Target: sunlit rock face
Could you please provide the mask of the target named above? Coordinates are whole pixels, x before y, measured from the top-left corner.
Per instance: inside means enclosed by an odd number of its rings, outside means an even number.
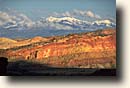
[[[9,50],[8,53],[9,56],[21,56],[25,58],[26,59],[45,59],[51,57],[61,56],[75,54],[81,53],[96,52],[112,52],[116,51],[116,30],[112,29],[106,29],[108,30],[104,30],[95,32],[80,34],[75,34],[63,37],[63,38],[56,39],[56,38],[52,40],[52,42],[48,41],[50,42],[43,44],[38,44],[33,46],[29,48],[21,48],[17,50]],[[41,37],[35,37],[33,41],[35,40],[39,42],[38,39],[42,40],[41,39]]]
[[[97,68],[112,68],[116,63],[116,29],[103,29],[105,30],[100,30],[92,32],[89,32],[77,34],[71,34],[63,36],[58,36],[48,37],[44,38],[39,36],[30,39],[14,40],[6,39],[0,46],[5,48],[2,48],[1,47],[0,55],[4,55],[9,58],[12,59],[18,60],[22,59],[30,61],[38,61],[38,62],[46,64],[50,66],[59,67],[70,67]],[[9,40],[11,41],[7,43],[11,43],[10,42],[12,43],[6,47],[7,44],[6,41]],[[6,45],[3,44],[5,43]]]

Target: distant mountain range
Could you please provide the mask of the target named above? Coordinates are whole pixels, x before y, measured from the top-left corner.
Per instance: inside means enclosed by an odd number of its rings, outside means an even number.
[[[44,20],[44,19],[39,22],[36,22],[44,25],[47,23],[48,25],[47,24],[48,28],[52,29],[51,28],[55,29],[59,29],[72,30],[76,30],[76,29],[81,30],[85,30],[98,29],[102,29],[110,27],[108,28],[112,27],[110,28],[115,28],[116,27],[116,23],[112,22],[112,21],[107,19],[103,20],[98,20],[91,22],[78,19],[77,19],[73,17],[62,17],[58,18],[50,16],[51,17],[49,17]]]
[[[18,37],[26,37],[43,36],[64,35],[72,33],[77,33],[90,31],[94,31],[99,29],[112,28],[116,28],[116,23],[111,20],[107,19],[102,20],[98,20],[90,22],[91,21],[82,20],[72,17],[55,17],[51,16],[46,18],[41,18],[41,19],[37,21],[33,21],[26,16],[22,15],[24,14],[18,14],[20,15],[8,17],[8,19],[2,18],[4,20],[2,24],[0,24],[0,37],[9,37],[13,38]],[[6,16],[5,13],[4,15]]]
[[[41,18],[41,19],[35,22],[32,21],[32,20],[25,16],[20,14],[20,17],[19,15],[11,19],[11,18],[7,20],[0,25],[1,28],[5,29],[14,30],[14,29],[17,30],[30,29],[35,28],[33,29],[37,28],[50,29],[58,29],[71,30],[75,30],[77,29],[82,30],[97,29],[103,29],[109,27],[116,27],[116,23],[115,23],[108,19],[101,20],[97,20],[92,22],[82,20],[74,18],[75,17],[58,17],[60,18],[49,16],[51,17],[47,17],[46,19]]]

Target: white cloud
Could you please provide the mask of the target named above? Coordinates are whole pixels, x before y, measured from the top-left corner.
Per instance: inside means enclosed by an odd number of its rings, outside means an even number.
[[[74,10],[70,12],[69,11],[63,12],[65,13],[60,13],[54,12],[54,14],[52,14],[56,16],[51,16],[47,18],[41,18],[41,19],[37,21],[33,21],[28,17],[24,14],[19,13],[15,12],[17,13],[10,14],[9,12],[4,12],[0,11],[0,27],[6,28],[7,29],[11,28],[24,29],[26,28],[27,29],[35,28],[36,29],[40,28],[45,29],[63,29],[67,30],[80,29],[85,29],[93,26],[94,23],[95,25],[95,23],[99,25],[102,24],[109,24],[109,25],[111,24],[111,20],[107,19],[109,20],[100,21],[99,23],[99,21],[89,22],[84,20],[76,19],[78,17],[74,17],[77,16],[95,18],[95,20],[102,20],[99,18],[101,18],[100,16],[91,11]]]
[[[54,11],[53,16],[60,17],[62,16],[67,17],[73,17],[73,14],[71,12],[67,11],[63,13],[59,13],[55,12]]]
[[[62,16],[73,17],[71,13],[67,11],[64,13],[62,13]]]
[[[79,17],[77,16],[82,17],[86,17],[98,19],[102,19],[101,18],[97,13],[96,15],[93,11],[87,10],[89,11],[83,10],[79,10],[75,9],[70,12],[70,11],[63,12],[65,13],[59,13],[55,12],[54,11],[53,16],[60,17],[62,16],[67,17],[65,16],[70,17]]]
[[[10,16],[5,12],[1,12],[0,10],[0,26],[1,26],[7,23],[8,22],[10,22],[15,23],[15,22],[12,18],[15,16]]]
[[[86,14],[86,15],[93,18],[95,17],[94,13],[92,11],[88,11],[84,13]]]
[[[19,13],[15,14],[12,14],[14,15],[7,13],[9,12],[4,12],[0,11],[0,26],[4,28],[9,28],[10,26],[10,28],[18,26],[21,27],[26,27],[30,28],[33,27],[33,26],[35,23],[25,15],[20,13],[18,14]]]
[[[101,17],[93,12],[89,10],[88,11],[78,10],[75,9],[74,12],[74,14],[87,17],[99,19],[101,19]]]

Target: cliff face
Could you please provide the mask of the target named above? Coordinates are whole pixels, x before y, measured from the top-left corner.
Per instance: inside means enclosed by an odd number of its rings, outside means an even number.
[[[88,63],[88,60],[91,63],[98,63],[107,61],[110,62],[115,63],[116,51],[116,30],[114,29],[108,29],[106,30],[102,30],[94,32],[79,34],[74,34],[66,36],[52,38],[52,40],[47,42],[37,44],[30,47],[26,47],[20,48],[15,50],[9,49],[6,53],[8,57],[14,57],[18,59],[21,58],[23,58],[27,60],[33,59],[38,60],[44,60],[48,59],[52,61],[49,62],[45,62],[49,64],[56,65],[57,67],[57,62],[59,67],[59,63],[62,67],[63,66],[67,65],[67,66],[71,65],[75,65],[78,63],[83,64]],[[60,61],[60,57],[61,58],[65,56],[71,56],[71,57],[67,63],[64,63],[62,59],[62,61]],[[59,58],[58,60],[52,59],[54,58]],[[110,59],[114,57],[114,61]],[[62,63],[62,65],[60,64],[61,63]],[[77,55],[79,56],[76,56]]]
[[[40,59],[53,56],[61,56],[69,54],[79,53],[86,52],[96,52],[107,51],[111,51],[115,50],[116,46],[114,45],[116,45],[114,41],[113,42],[113,38],[114,36],[101,37],[98,36],[90,38],[89,39],[85,38],[75,38],[71,39],[66,42],[60,43],[54,43],[46,45],[40,48],[37,53],[37,57],[35,58]],[[34,50],[33,48],[32,50]]]

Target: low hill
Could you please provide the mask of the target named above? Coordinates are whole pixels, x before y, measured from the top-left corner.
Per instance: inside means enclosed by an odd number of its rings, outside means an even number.
[[[15,40],[3,37],[1,37],[0,40],[0,44],[3,44],[8,43],[8,44],[12,43],[16,43],[18,41],[15,41]]]
[[[7,38],[0,38],[0,49],[8,49],[18,47],[25,46],[35,43],[41,42],[45,42],[49,40],[49,39],[38,36],[35,37],[30,39],[23,39],[15,40]]]

